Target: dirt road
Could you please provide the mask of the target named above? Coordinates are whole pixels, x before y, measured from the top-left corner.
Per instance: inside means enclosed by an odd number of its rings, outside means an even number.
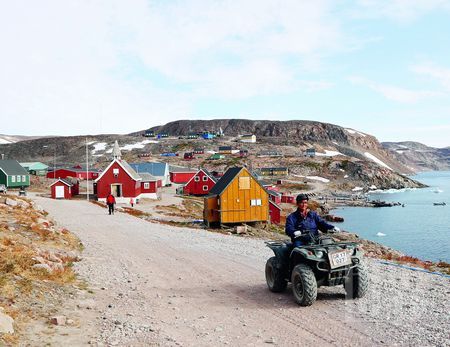
[[[85,247],[82,261],[76,265],[77,270],[88,282],[93,291],[93,309],[74,313],[85,317],[80,326],[79,344],[131,346],[165,345],[200,346],[260,346],[270,344],[283,346],[314,345],[362,346],[406,344],[414,340],[413,326],[419,322],[427,328],[428,321],[422,319],[423,311],[400,321],[405,327],[396,326],[397,312],[389,323],[384,318],[390,315],[382,305],[403,305],[403,293],[396,293],[397,301],[390,303],[382,300],[382,294],[371,276],[372,286],[368,298],[353,301],[344,301],[344,290],[340,288],[320,288],[317,302],[311,307],[304,308],[296,305],[289,290],[281,295],[268,292],[264,277],[265,260],[272,254],[262,241],[212,233],[201,230],[185,229],[150,223],[123,213],[108,216],[106,210],[85,201],[63,201],[34,197],[37,203],[42,206],[59,225],[66,227],[80,237]],[[449,285],[448,280],[433,302],[423,303],[428,308],[442,307],[442,300]],[[394,274],[381,276],[396,276],[406,283],[410,280],[396,270]],[[442,279],[430,278],[430,286],[434,286],[434,281],[441,283]],[[369,264],[370,268],[380,272],[380,265]],[[420,296],[422,289],[416,286],[417,291],[408,294]],[[440,340],[440,331],[431,333]],[[429,337],[422,345],[432,345]],[[436,324],[436,317],[432,317],[430,324]],[[81,311],[85,306],[79,305]]]

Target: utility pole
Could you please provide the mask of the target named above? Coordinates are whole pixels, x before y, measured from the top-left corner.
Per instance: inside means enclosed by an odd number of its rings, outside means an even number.
[[[88,164],[89,166],[88,159],[88,148],[87,137],[86,140],[86,174],[86,198],[88,202],[89,200],[89,171]]]

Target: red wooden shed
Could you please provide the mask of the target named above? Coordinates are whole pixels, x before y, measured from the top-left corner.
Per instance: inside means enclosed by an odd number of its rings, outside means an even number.
[[[295,204],[295,198],[294,196],[286,195],[283,194],[281,197],[281,202],[284,203],[290,203]]]
[[[183,193],[189,195],[207,195],[211,189],[217,182],[216,178],[209,172],[205,169],[200,169],[186,184],[183,189]]]
[[[269,211],[270,219],[271,223],[276,224],[280,224],[281,218],[281,207],[271,200],[269,200]]]
[[[170,180],[173,183],[182,184],[190,181],[193,176],[196,175],[197,171],[189,168],[178,167],[174,166],[170,166],[169,170]]]
[[[87,174],[85,170],[77,168],[60,168],[53,171],[48,171],[46,177],[49,178],[56,178],[54,179],[71,177],[76,178],[83,180],[85,180],[88,176],[89,180],[96,180],[94,179],[98,178],[99,174],[98,170],[89,170]]]
[[[74,195],[78,195],[79,193],[79,185],[78,181],[70,179],[71,178],[68,178],[64,179],[59,179],[50,185],[51,191],[51,197],[54,199],[71,199]]]

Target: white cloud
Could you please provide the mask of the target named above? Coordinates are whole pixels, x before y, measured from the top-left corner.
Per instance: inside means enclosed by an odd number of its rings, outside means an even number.
[[[431,63],[423,64],[413,66],[412,69],[415,73],[425,76],[438,81],[442,86],[445,90],[450,92],[450,69],[448,68],[441,67]]]
[[[353,12],[358,17],[370,18],[385,17],[400,23],[409,23],[433,11],[450,11],[450,0],[358,0],[356,5],[360,6]]]
[[[334,14],[328,1],[284,1],[282,7],[276,0],[222,1],[204,1],[150,2],[143,0],[124,1],[112,0],[65,2],[54,0],[35,2],[17,0],[3,6],[0,15],[0,40],[2,47],[0,58],[0,115],[18,122],[8,122],[2,131],[9,133],[66,134],[117,132],[123,133],[166,122],[187,114],[192,114],[192,105],[201,97],[240,98],[289,92],[300,89],[311,92],[332,87],[331,82],[307,77],[304,73],[313,66],[317,69],[323,56],[340,49],[344,43],[339,21]]]
[[[353,83],[357,85],[361,85],[367,87],[380,94],[384,96],[386,99],[398,102],[405,103],[414,103],[436,97],[443,96],[444,94],[438,91],[420,90],[413,90],[390,85],[386,84],[377,83],[367,79],[359,77],[350,77],[349,80]]]

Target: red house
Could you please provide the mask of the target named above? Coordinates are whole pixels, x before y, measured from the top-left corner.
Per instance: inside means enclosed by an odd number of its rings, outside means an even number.
[[[79,193],[79,184],[77,180],[69,179],[71,178],[68,178],[64,179],[59,179],[50,185],[51,191],[51,197],[54,199],[71,199],[74,195],[78,195]]]
[[[61,178],[65,178],[70,177],[77,178],[81,180],[85,180],[89,177],[89,180],[94,180],[98,178],[99,174],[98,170],[89,170],[87,174],[85,170],[77,168],[60,168],[53,171],[49,171],[48,170],[46,178],[54,178],[56,179]]]
[[[176,166],[170,166],[169,170],[170,180],[173,183],[181,184],[190,181],[192,177],[194,177],[197,172],[197,171],[187,168],[180,167]]]
[[[183,189],[183,193],[189,195],[205,195],[209,194],[210,189],[215,185],[217,181],[215,177],[209,172],[205,169],[200,169],[186,184]]]
[[[294,196],[286,195],[283,194],[281,197],[281,202],[284,203],[290,203],[295,204],[295,198]]]
[[[114,143],[113,156],[113,160],[95,181],[97,200],[105,202],[108,194],[110,193],[115,196],[117,203],[128,203],[132,197],[136,202],[142,197],[157,198],[157,179],[148,174],[142,173],[142,176],[135,171],[126,161],[121,159],[121,153],[117,141]]]
[[[160,183],[162,182],[155,177],[148,173],[141,173],[138,175],[142,177],[141,186],[141,191],[140,198],[148,198],[157,199],[159,198],[158,189],[158,188],[161,187]],[[158,185],[159,182],[159,187]]]
[[[271,223],[276,224],[280,224],[281,220],[281,207],[279,206],[271,200],[269,200],[269,211],[270,219]]]
[[[280,204],[282,201],[282,194],[279,192],[271,189],[267,189],[267,191],[269,194],[269,199],[277,204]]]

